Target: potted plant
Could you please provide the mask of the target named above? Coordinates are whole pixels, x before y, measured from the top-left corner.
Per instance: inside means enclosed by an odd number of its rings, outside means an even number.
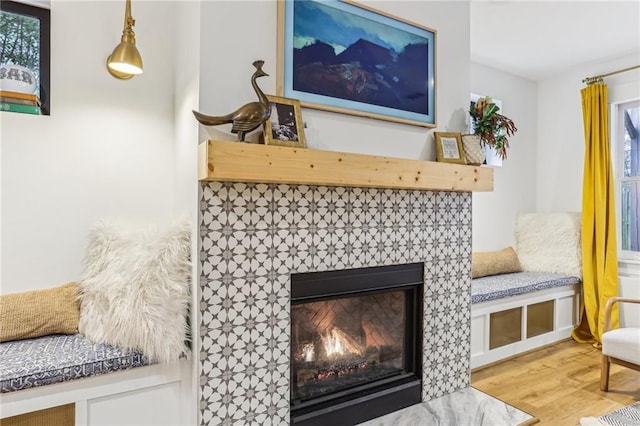
[[[472,103],[469,111],[473,121],[475,134],[480,136],[481,143],[487,144],[496,150],[502,159],[507,159],[507,148],[509,148],[509,138],[514,135],[517,130],[513,121],[507,117],[499,113],[500,108],[494,103],[491,97],[483,97],[478,99],[475,103]]]

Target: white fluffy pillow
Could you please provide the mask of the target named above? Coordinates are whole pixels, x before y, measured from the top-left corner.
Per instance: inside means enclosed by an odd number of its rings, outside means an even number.
[[[527,213],[518,215],[515,232],[517,256],[524,271],[547,272],[582,277],[581,258],[581,218],[579,213]]]
[[[188,309],[190,301],[189,282],[191,269],[190,262],[190,228],[187,222],[181,223],[166,231],[153,230],[143,231],[126,231],[123,227],[104,222],[90,232],[88,248],[85,260],[85,271],[79,285],[81,305],[79,331],[91,340],[142,351],[153,362],[169,362],[177,360],[179,356],[188,351],[185,345]]]

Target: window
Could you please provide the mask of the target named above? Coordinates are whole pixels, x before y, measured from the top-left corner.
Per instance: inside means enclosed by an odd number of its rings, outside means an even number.
[[[27,68],[35,75],[37,82],[37,88],[35,94],[40,98],[42,114],[49,115],[50,109],[50,10],[10,0],[1,0],[0,5],[0,64],[12,64]]]
[[[619,244],[621,251],[621,258],[640,259],[640,128],[640,100],[615,104],[613,110],[614,121],[612,142],[616,159],[616,181],[618,197],[618,222]]]

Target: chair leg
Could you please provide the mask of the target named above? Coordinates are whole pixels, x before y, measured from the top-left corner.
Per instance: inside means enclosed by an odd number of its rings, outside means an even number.
[[[603,391],[608,391],[609,383],[609,379],[610,361],[608,356],[602,355],[601,373],[600,382],[600,389]]]

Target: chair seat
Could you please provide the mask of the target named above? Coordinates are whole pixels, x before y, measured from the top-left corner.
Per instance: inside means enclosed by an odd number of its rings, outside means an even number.
[[[603,334],[602,354],[635,364],[640,364],[640,328],[621,328],[617,329],[611,330]]]

